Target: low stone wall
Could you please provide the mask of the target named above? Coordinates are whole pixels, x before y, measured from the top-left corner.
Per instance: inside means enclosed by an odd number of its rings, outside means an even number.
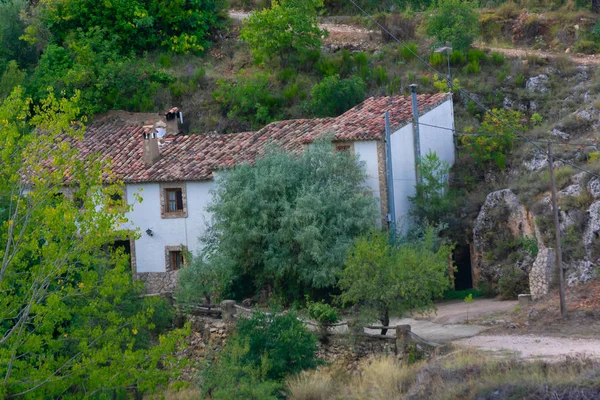
[[[140,280],[145,283],[146,292],[150,294],[172,293],[175,290],[177,282],[177,271],[170,271],[166,272],[151,272],[137,273],[134,278]]]

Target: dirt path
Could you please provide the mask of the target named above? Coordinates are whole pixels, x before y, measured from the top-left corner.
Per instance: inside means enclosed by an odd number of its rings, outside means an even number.
[[[486,351],[515,353],[519,356],[526,359],[539,358],[549,359],[567,356],[583,355],[594,358],[600,358],[600,340],[592,339],[580,339],[548,337],[532,335],[509,335],[487,336],[483,335],[457,340],[453,342],[455,344],[475,347]]]
[[[478,46],[481,48],[489,49],[489,50],[503,53],[510,57],[524,58],[528,55],[535,55],[541,57],[557,58],[566,56],[574,63],[582,65],[600,65],[600,55],[574,55],[566,53],[557,53],[528,49],[515,49],[499,48],[484,46]]]

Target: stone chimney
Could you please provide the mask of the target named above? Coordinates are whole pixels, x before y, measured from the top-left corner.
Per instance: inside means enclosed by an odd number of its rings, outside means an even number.
[[[160,155],[157,134],[156,128],[155,126],[150,129],[146,129],[143,135],[143,160],[146,166],[148,167],[154,164],[160,159]]]
[[[174,107],[164,112],[166,122],[166,135],[170,137],[175,136],[183,132],[183,115],[178,107]]]

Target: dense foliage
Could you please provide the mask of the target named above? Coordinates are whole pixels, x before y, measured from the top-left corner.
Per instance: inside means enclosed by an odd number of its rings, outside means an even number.
[[[325,35],[326,31],[320,29],[318,25],[318,9],[323,6],[323,0],[273,0],[270,8],[252,13],[246,22],[239,37],[248,44],[256,61],[261,63],[275,57],[279,57],[282,66],[286,66],[289,62],[292,55],[305,51],[319,49],[321,42],[321,37]]]
[[[346,152],[334,152],[331,143],[321,140],[307,147],[300,156],[274,150],[258,161],[255,166],[243,165],[217,177],[217,186],[214,198],[208,209],[214,217],[207,238],[209,262],[223,263],[233,269],[234,279],[231,286],[232,293],[239,297],[265,289],[287,299],[303,300],[305,293],[314,294],[314,290],[330,288],[335,285],[338,273],[343,269],[347,249],[354,239],[374,226],[377,216],[376,202],[365,185],[365,171],[354,156]]]
[[[325,78],[318,84],[313,87],[311,91],[311,99],[309,107],[315,116],[324,117],[334,117],[340,115],[346,111],[360,103],[365,99],[366,91],[366,85],[360,77],[355,77],[347,79],[339,79],[339,76],[336,75]]]
[[[230,118],[236,118],[248,122],[254,127],[266,124],[277,119],[278,113],[283,103],[283,99],[273,94],[273,77],[265,73],[257,73],[253,75],[249,75],[242,70],[237,76],[234,82],[223,80],[217,80],[217,88],[213,94],[216,101],[221,104],[224,110]]]
[[[433,299],[441,297],[449,285],[448,264],[453,248],[446,243],[440,243],[437,236],[438,230],[430,226],[425,229],[424,233],[395,245],[390,244],[388,234],[377,231],[372,231],[356,240],[349,252],[347,262],[338,284],[342,292],[340,299],[343,304],[357,304],[363,308],[368,319],[380,321],[384,326],[388,326],[391,313],[400,314],[416,311],[423,312],[433,309]]]
[[[418,221],[422,223],[427,221],[431,223],[438,224],[445,222],[456,210],[455,192],[450,191],[449,182],[450,165],[447,162],[440,160],[436,153],[429,153],[421,159],[419,167],[421,179],[415,187],[416,195],[409,198],[412,203],[411,213]]]
[[[481,124],[477,129],[468,128],[470,134],[461,136],[461,143],[465,148],[467,152],[480,167],[488,167],[495,164],[498,168],[502,169],[506,167],[508,153],[512,152],[513,144],[516,138],[516,132],[521,132],[524,127],[521,121],[523,116],[520,112],[511,110],[498,109],[494,109],[490,112],[486,113]]]
[[[282,388],[282,381],[287,376],[295,374],[307,369],[315,369],[320,363],[317,354],[318,346],[315,338],[293,312],[271,315],[256,311],[250,318],[241,318],[237,324],[237,333],[228,339],[227,345],[217,354],[217,362],[208,366],[203,372],[202,388],[205,395],[212,399],[229,399],[233,398],[256,399],[275,399]]]
[[[179,271],[177,278],[178,283],[174,295],[178,303],[183,305],[194,304],[214,304],[221,300],[231,278],[231,269],[224,264],[215,261],[211,262],[207,262],[202,255],[197,255],[196,257],[192,257],[191,261],[186,267]]]
[[[133,283],[128,261],[122,251],[112,250],[114,240],[137,233],[115,230],[127,221],[124,214],[128,207],[110,197],[120,191],[119,184],[103,185],[112,175],[107,166],[94,159],[79,160],[71,142],[81,139],[83,128],[76,120],[78,98],[57,100],[52,95],[30,113],[30,101],[23,98],[21,89],[17,88],[0,106],[0,165],[0,205],[3,209],[0,236],[0,359],[0,397],[50,398],[116,395],[129,389],[149,390],[167,381],[170,371],[158,369],[159,364],[167,362],[182,332],[176,330],[161,338],[156,346],[150,347],[151,335],[158,334],[153,316],[156,307],[161,310],[160,328],[169,327],[169,312],[160,302],[140,300],[140,283]],[[64,189],[66,175],[78,184]],[[32,133],[33,128],[44,132]]]
[[[140,52],[161,47],[167,48],[176,53],[185,53],[201,51],[206,48],[212,30],[222,24],[223,16],[221,12],[225,3],[219,0],[138,0],[101,2],[92,0],[72,0],[52,1],[46,0],[40,2],[33,11],[32,20],[26,30],[25,39],[32,43],[46,39],[49,32],[54,43],[61,44],[67,41],[69,36],[78,31],[89,32],[93,30],[104,30],[117,42],[120,53],[127,53],[131,51]]]
[[[438,0],[436,4],[431,6],[426,22],[426,27],[427,35],[434,38],[440,42],[451,42],[454,49],[465,51],[468,49],[477,35],[479,27],[478,17],[475,9],[476,5],[468,0]]]

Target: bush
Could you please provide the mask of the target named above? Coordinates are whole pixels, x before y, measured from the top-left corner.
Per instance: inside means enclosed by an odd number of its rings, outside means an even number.
[[[183,306],[205,304],[214,304],[221,300],[232,274],[231,269],[227,264],[217,259],[206,262],[201,254],[192,259],[189,265],[179,271],[177,278],[177,286],[174,293],[177,303]]]
[[[274,86],[271,75],[263,73],[257,73],[253,75],[247,75],[244,71],[240,71],[235,82],[231,82],[223,80],[217,80],[217,88],[213,93],[215,100],[222,105],[223,109],[230,118],[237,118],[243,121],[249,122],[253,127],[266,124],[275,120],[284,101],[279,97],[274,95]]]
[[[476,132],[481,136],[473,135],[463,135],[460,140],[467,151],[481,167],[486,167],[493,163],[500,169],[504,169],[506,166],[507,155],[512,151],[513,144],[516,136],[512,128],[520,132],[523,127],[520,121],[523,115],[516,111],[495,109],[485,115],[482,123]],[[475,132],[471,127],[468,131]]]
[[[400,56],[403,60],[407,62],[415,58],[418,53],[418,46],[416,43],[410,42],[404,42],[404,46],[400,46],[399,48],[399,52]]]
[[[269,360],[266,355],[261,356],[259,366],[246,361],[249,351],[249,345],[241,343],[231,337],[227,344],[218,354],[217,361],[202,370],[202,387],[203,397],[217,400],[242,399],[254,399],[277,400],[282,385],[278,382],[270,379],[266,376],[270,368]]]
[[[388,83],[389,79],[388,76],[387,71],[384,66],[377,66],[373,71],[373,75],[376,83],[378,86],[382,86]]]
[[[467,58],[464,52],[465,51],[457,50],[453,50],[451,54],[450,59],[451,65],[462,65],[466,63],[467,62]]]
[[[430,56],[429,61],[429,63],[435,67],[437,67],[441,65],[445,65],[447,61],[447,57],[443,54],[435,52]]]
[[[279,380],[284,378],[288,375],[295,374],[307,369],[315,369],[320,363],[317,354],[318,349],[316,339],[306,328],[293,311],[281,315],[277,314],[269,315],[256,311],[251,318],[239,320],[237,326],[237,340],[241,343],[248,346],[248,352],[241,358],[245,363],[253,365],[257,368],[264,364],[264,356],[268,358],[269,369],[265,376],[270,379]]]
[[[465,299],[469,294],[473,298],[483,297],[485,293],[481,290],[475,289],[468,289],[459,291],[453,290],[449,290],[445,292],[442,297],[445,300],[461,300]]]
[[[394,37],[399,40],[403,41],[409,39],[414,38],[416,24],[414,19],[410,18],[406,18],[400,13],[381,13],[375,16],[376,21],[386,29],[381,29],[382,40],[385,42],[390,42],[394,41]]]
[[[466,65],[465,69],[465,73],[468,74],[476,74],[480,72],[481,72],[481,68],[479,60],[475,59],[476,60],[471,61]]]
[[[574,47],[574,51],[577,53],[590,54],[595,54],[598,50],[599,46],[597,42],[589,40],[585,40],[583,39],[576,42]]]
[[[430,8],[431,15],[426,18],[426,31],[428,36],[432,37],[441,42],[451,42],[454,48],[458,50],[464,51],[468,49],[477,35],[478,29],[478,18],[475,9],[475,4],[465,0],[438,0],[436,4]]]
[[[517,299],[519,294],[529,293],[529,280],[527,274],[515,266],[509,266],[503,268],[501,277],[498,282],[498,289],[501,299],[506,300],[513,300]]]
[[[332,117],[340,115],[349,109],[360,103],[365,99],[366,91],[366,86],[363,80],[357,77],[346,79],[339,79],[339,76],[335,75],[324,79],[318,84],[313,87],[311,91],[311,99],[309,104],[309,108],[315,116],[322,117]]]
[[[478,49],[469,49],[467,53],[467,59],[472,62],[477,61],[481,63],[483,62],[484,63],[488,61],[488,57],[486,53],[482,50]]]

